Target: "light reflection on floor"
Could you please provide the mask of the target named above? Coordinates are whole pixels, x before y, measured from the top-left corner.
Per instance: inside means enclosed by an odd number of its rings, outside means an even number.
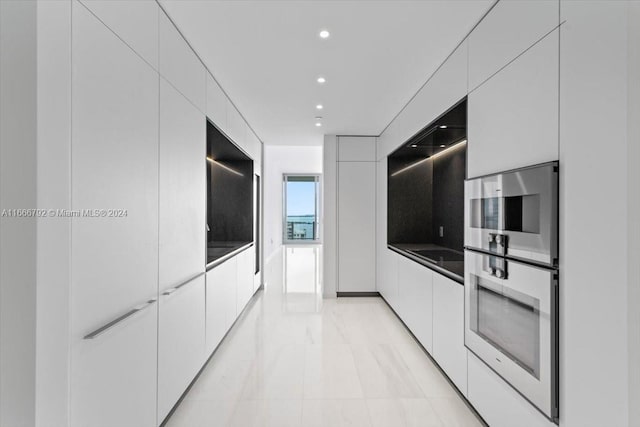
[[[166,425],[170,427],[287,427],[330,427],[353,426],[381,427],[456,426],[473,427],[481,425],[391,310],[379,297],[322,299],[322,248],[318,245],[283,246],[264,267],[266,289],[257,293],[214,354],[200,376]]]

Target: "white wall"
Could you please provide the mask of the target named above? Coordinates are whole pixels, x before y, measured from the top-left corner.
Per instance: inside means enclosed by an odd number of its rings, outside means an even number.
[[[263,183],[264,195],[263,199],[264,213],[264,253],[265,265],[282,243],[283,233],[283,174],[296,173],[322,174],[323,156],[323,150],[321,146],[276,146],[264,145],[264,174]],[[320,221],[321,230],[323,220],[321,216]]]

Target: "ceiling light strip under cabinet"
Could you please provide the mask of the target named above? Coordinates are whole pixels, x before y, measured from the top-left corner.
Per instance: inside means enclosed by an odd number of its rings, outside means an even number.
[[[468,141],[465,139],[429,157],[422,159],[403,168],[391,174],[391,177],[393,177],[409,170],[431,159],[433,159],[455,149],[462,146],[464,144]]]

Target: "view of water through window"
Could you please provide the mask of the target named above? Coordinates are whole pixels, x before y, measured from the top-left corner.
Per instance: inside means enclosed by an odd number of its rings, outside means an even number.
[[[285,185],[284,189],[285,193],[285,211],[284,238],[288,241],[312,241],[318,239],[318,197],[319,177],[315,175],[301,176],[303,175],[285,175],[284,179]]]

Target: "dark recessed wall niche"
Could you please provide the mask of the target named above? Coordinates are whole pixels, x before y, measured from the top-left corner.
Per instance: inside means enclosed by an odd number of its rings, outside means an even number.
[[[388,244],[422,245],[429,244],[459,251],[463,251],[464,239],[464,181],[466,174],[466,98],[432,123],[390,155],[388,157]]]
[[[254,186],[253,161],[211,123],[207,120],[207,223],[208,227],[207,238],[207,263],[214,261],[224,255],[248,243],[253,241],[254,212],[253,205],[253,192]]]

